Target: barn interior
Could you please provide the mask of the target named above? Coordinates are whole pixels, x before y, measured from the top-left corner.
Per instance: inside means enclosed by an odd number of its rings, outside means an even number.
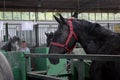
[[[49,34],[56,31],[58,24],[54,18],[53,15],[59,17],[58,13],[59,13],[65,18],[71,18],[73,14],[77,11],[78,13],[77,18],[80,19],[89,21],[94,23],[98,23],[105,28],[114,32],[119,33],[120,31],[120,0],[0,0],[0,48],[10,41],[14,36],[20,37],[21,41],[26,41],[28,48],[29,46],[30,52],[32,54],[29,54],[17,51],[5,51],[3,50],[2,52],[6,57],[11,68],[12,68],[13,76],[10,80],[21,80],[78,80],[89,80],[89,68],[91,60],[85,60],[85,62],[81,61],[71,60],[74,62],[71,63],[72,67],[70,68],[69,64],[66,64],[68,60],[64,59],[61,59],[61,64],[60,62],[57,66],[51,64],[48,59],[40,57],[42,53],[43,56],[48,54],[49,50],[49,46],[47,44],[47,40],[48,36],[45,34],[47,33]],[[78,48],[76,48],[72,51],[77,54],[69,56],[66,58],[71,57],[77,57],[74,55],[79,55],[83,54],[84,55],[86,54],[82,47],[78,44]],[[98,56],[91,56],[91,59],[92,58],[97,57],[98,59]],[[2,79],[1,75],[0,79],[5,80],[9,80],[8,79],[3,79]],[[84,58],[88,59],[90,56],[88,56]],[[81,69],[79,70],[78,66],[81,66]],[[100,61],[103,57],[99,57]],[[31,70],[29,71],[26,70],[30,68]],[[68,69],[69,67],[69,70],[66,69],[66,65]],[[0,76],[1,74],[5,74],[0,72]],[[84,56],[82,56],[82,61]],[[116,58],[119,60],[119,57]],[[107,57],[108,58],[111,56]],[[26,67],[27,64],[28,66]],[[77,74],[82,74],[80,75]],[[28,60],[28,64],[27,63]]]

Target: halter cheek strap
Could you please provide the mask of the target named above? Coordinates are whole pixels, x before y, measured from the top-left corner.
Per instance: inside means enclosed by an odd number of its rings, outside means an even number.
[[[65,44],[55,43],[57,42],[51,42],[51,46],[52,45],[63,48],[67,50],[67,52],[71,52],[72,51],[74,47],[70,48],[69,49],[68,45],[72,37],[73,36],[76,40],[77,42],[78,40],[78,39],[74,31],[73,32],[73,28],[72,21],[73,19],[72,18],[68,20],[68,21],[70,32],[66,41]]]

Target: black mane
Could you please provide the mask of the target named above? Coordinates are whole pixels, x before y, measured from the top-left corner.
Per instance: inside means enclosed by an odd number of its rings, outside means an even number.
[[[99,24],[98,23],[94,23],[84,20],[76,20],[72,22],[74,23],[73,24],[75,27],[75,31],[77,35],[78,33],[79,41],[83,47],[85,49],[86,53],[91,54],[97,54],[95,53],[99,54],[103,53],[103,54],[106,52],[101,52],[102,50],[100,49],[106,46],[106,51],[108,47],[109,50],[109,46],[106,45],[110,45],[116,47],[114,46],[115,44],[114,39],[118,40],[116,41],[120,40],[120,36],[119,33],[116,33],[109,30],[105,28]],[[106,54],[111,54],[111,52],[107,52]],[[115,52],[113,51],[114,49],[114,48],[110,51]],[[80,28],[81,30],[81,25],[82,26],[83,26],[81,31]],[[117,45],[119,49],[120,46],[118,45]]]

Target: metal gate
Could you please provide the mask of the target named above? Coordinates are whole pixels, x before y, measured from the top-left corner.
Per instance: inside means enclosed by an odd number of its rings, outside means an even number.
[[[4,36],[6,35],[5,32],[5,23],[8,23],[8,33],[11,37],[16,36],[20,37],[21,39],[27,41],[29,47],[30,46],[35,46],[36,44],[35,40],[36,42],[35,34],[35,29],[34,28],[36,27],[32,28],[34,29],[30,31],[31,30],[26,31],[22,31],[21,29],[21,25],[23,21],[4,21],[4,23],[3,30],[0,30],[0,41],[4,41]],[[45,45],[46,43],[46,39],[45,32],[54,32],[56,29],[58,24],[56,23],[58,22],[50,21],[40,21],[42,22],[38,22],[38,34],[37,32],[38,36],[38,41],[39,45],[37,46],[43,46],[43,47],[47,45]],[[98,22],[96,23],[100,23],[100,24],[108,29],[112,30],[113,32],[114,28],[114,25],[120,22],[115,22],[117,23],[113,22],[108,22],[110,23],[106,22]]]
[[[33,30],[27,30],[25,31],[21,30],[21,23],[23,22],[15,22],[17,23],[8,22],[8,31],[9,37],[17,36],[21,38],[23,40],[27,41],[29,47],[30,46],[35,46],[35,30],[33,27]],[[38,25],[38,33],[37,34],[39,35],[38,39],[39,39],[38,43],[39,41],[39,46],[45,46],[46,42],[46,37],[45,32],[54,32],[55,31],[57,27],[57,23],[55,22],[50,23],[52,22],[39,22]],[[5,35],[6,35],[5,30],[6,27],[5,26],[6,23],[4,23],[3,28],[3,30],[0,30],[0,40],[1,42],[4,41]]]

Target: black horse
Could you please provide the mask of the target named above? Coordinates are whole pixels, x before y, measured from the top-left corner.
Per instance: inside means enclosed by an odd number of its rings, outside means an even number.
[[[21,39],[19,37],[15,36],[12,38],[10,38],[10,39],[4,46],[3,45],[1,49],[7,51],[19,51],[20,49],[21,43]]]
[[[72,51],[76,42],[78,42],[80,43],[87,54],[112,54],[116,55],[120,54],[120,34],[118,33],[113,32],[107,29],[106,29],[97,23],[92,23],[88,21],[84,20],[74,19],[64,19],[60,14],[60,19],[55,16],[54,16],[56,20],[59,24],[58,29],[56,30],[50,46],[49,53],[50,54],[54,53],[58,53],[63,54]],[[92,61],[92,63],[90,67],[90,79],[93,80],[120,80],[120,62],[110,61]],[[59,63],[59,59],[53,58],[51,58],[49,59],[52,64],[56,64]]]

